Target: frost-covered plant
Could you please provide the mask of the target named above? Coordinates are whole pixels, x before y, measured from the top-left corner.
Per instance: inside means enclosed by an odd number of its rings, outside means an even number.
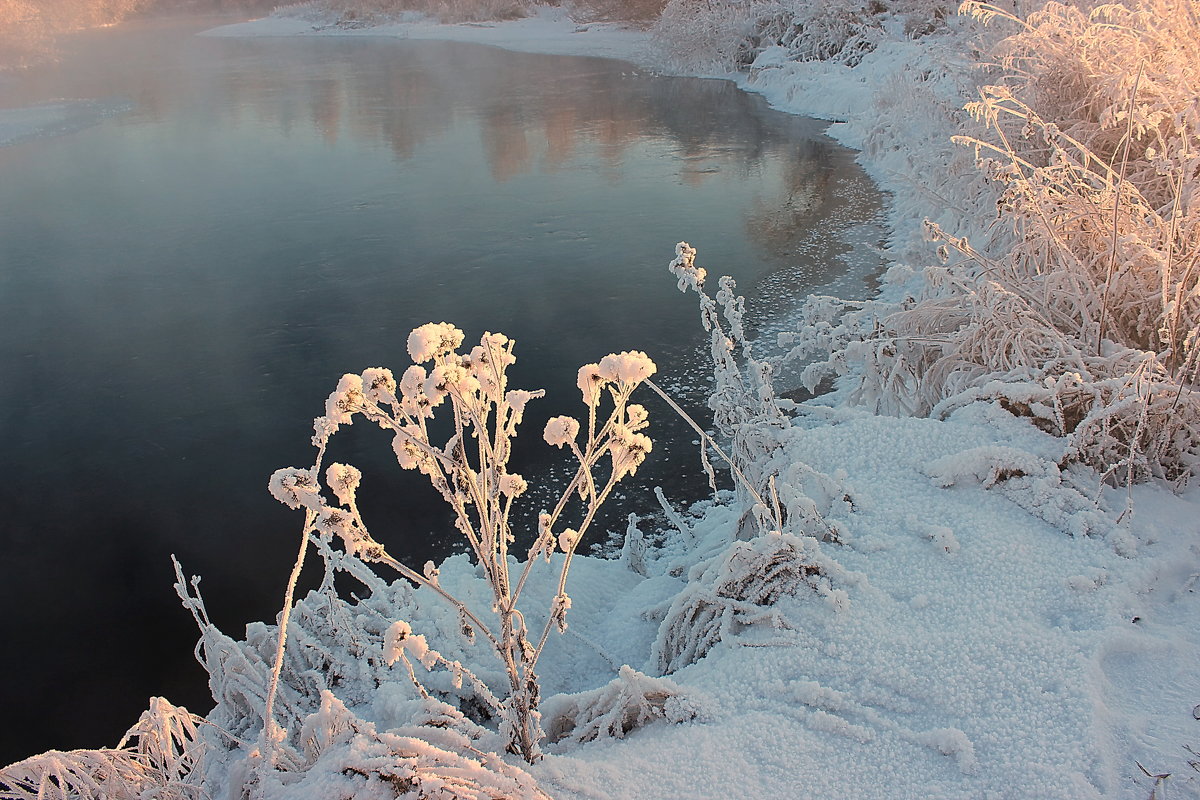
[[[205,720],[158,697],[150,699],[150,707],[124,736],[115,748],[64,752],[48,751],[0,769],[0,798],[7,800],[116,800],[149,797],[177,800],[197,797],[200,793],[198,776],[206,748],[198,733]]]
[[[656,41],[669,61],[688,67],[723,73],[752,63],[759,52],[768,47],[781,47],[790,61],[830,61],[853,67],[887,38],[907,38],[925,35],[939,28],[953,5],[943,0],[839,0],[818,3],[805,0],[669,0],[654,31]]]
[[[556,695],[547,700],[543,709],[548,742],[556,743],[567,741],[580,743],[605,738],[623,738],[634,730],[659,720],[678,723],[694,719],[701,715],[701,706],[680,687],[670,680],[650,677],[624,664],[610,683],[587,692]]]
[[[694,291],[699,299],[702,323],[710,335],[710,353],[713,363],[714,388],[709,401],[718,435],[724,440],[729,454],[693,422],[702,440],[702,455],[710,447],[728,463],[736,481],[740,518],[728,537],[706,547],[706,554],[688,570],[688,586],[673,600],[662,621],[649,663],[660,673],[672,672],[703,657],[714,645],[751,626],[766,624],[779,629],[790,626],[774,605],[779,598],[794,595],[807,588],[825,596],[838,610],[850,602],[847,593],[832,582],[846,575],[838,564],[822,552],[819,540],[840,541],[840,530],[827,516],[838,507],[853,504],[843,474],[828,476],[795,459],[784,446],[797,433],[774,391],[772,364],[755,356],[744,327],[745,299],[735,294],[734,280],[723,276],[715,299],[705,292],[706,270],[695,264],[696,250],[681,241],[669,266],[681,291]]]
[[[768,532],[749,541],[738,541],[717,555],[693,567],[686,587],[673,601],[661,625],[651,654],[651,664],[662,674],[671,673],[700,659],[720,641],[729,639],[745,628],[765,624],[775,629],[788,630],[792,626],[775,606],[780,597],[795,595],[804,587],[823,595],[838,610],[845,608],[849,601],[848,593],[833,586],[830,577],[842,575],[840,565],[823,555],[815,538]]]
[[[769,456],[780,448],[780,434],[790,423],[780,407],[771,380],[772,368],[767,362],[755,358],[744,328],[745,298],[735,294],[736,285],[732,278],[724,276],[719,279],[720,288],[714,299],[705,292],[706,270],[695,264],[696,250],[686,242],[676,244],[676,257],[669,265],[681,292],[693,291],[698,297],[702,324],[710,339],[710,354],[713,364],[714,387],[708,401],[718,433],[728,441],[728,461],[737,479],[736,487],[743,503],[759,522],[760,531],[781,530],[783,521],[771,516],[772,496],[775,491],[772,474],[763,470]],[[701,456],[707,468],[706,449],[711,443],[702,432]]]
[[[1195,291],[1200,265],[1200,77],[1191,44],[1200,34],[1195,7],[1182,0],[1141,0],[1128,6],[1102,5],[1091,11],[1052,2],[1024,21],[994,6],[968,2],[963,9],[985,19],[1002,17],[1022,28],[993,49],[1005,83],[983,87],[979,100],[968,105],[977,127],[956,140],[974,149],[981,169],[999,192],[998,215],[990,240],[970,242],[932,223],[926,230],[944,263],[926,268],[924,289],[896,304],[869,303],[850,310],[823,299],[809,304],[807,347],[825,338],[830,357],[813,369],[857,375],[855,398],[882,412],[943,415],[968,402],[992,400],[1068,441],[1064,461],[1090,464],[1113,482],[1156,476],[1181,482],[1195,471],[1200,453],[1200,406],[1193,392],[1200,360],[1200,295]]]
[[[540,685],[534,669],[553,629],[565,630],[571,601],[565,586],[571,559],[599,509],[622,478],[635,472],[653,444],[642,431],[647,425],[646,409],[629,401],[633,391],[656,371],[654,363],[642,352],[614,353],[581,368],[577,379],[588,414],[584,421],[562,415],[548,420],[543,435],[548,444],[569,450],[578,466],[553,508],[541,513],[523,564],[509,558],[515,535],[509,521],[514,501],[528,489],[525,479],[507,469],[512,443],[528,403],[543,392],[509,389],[506,370],[515,360],[512,341],[501,334],[486,333],[470,352],[458,353],[465,335],[447,323],[430,323],[413,330],[407,346],[414,363],[397,382],[389,370],[373,367],[360,375],[346,374],[326,402],[326,414],[314,421],[316,458],[312,467],[278,469],[269,482],[272,494],[288,506],[306,511],[300,550],[288,587],[269,686],[265,697],[263,747],[266,754],[285,734],[276,728],[274,710],[284,658],[293,590],[310,538],[341,541],[346,552],[366,562],[388,565],[414,584],[438,594],[458,612],[464,634],[482,636],[501,663],[509,686],[502,701],[482,692],[511,750],[531,762],[538,758]],[[491,611],[475,610],[441,586],[432,562],[421,573],[394,559],[368,529],[355,501],[361,474],[354,467],[336,463],[320,472],[330,437],[359,415],[392,434],[392,447],[400,467],[422,472],[454,512],[456,529],[464,536],[492,592]],[[548,560],[556,548],[563,551],[556,589],[542,631],[530,632],[518,603],[531,570],[543,555]],[[433,668],[441,657],[403,620],[394,620],[386,632],[384,647],[387,663],[401,662],[415,682],[412,660]],[[449,407],[453,426],[447,442],[433,440],[429,421],[444,407]],[[575,528],[563,525],[564,512],[575,495],[582,501],[582,516]],[[469,671],[458,666],[459,673],[477,681]]]

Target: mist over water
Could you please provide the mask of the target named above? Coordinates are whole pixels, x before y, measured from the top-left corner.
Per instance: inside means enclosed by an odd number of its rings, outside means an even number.
[[[655,78],[619,62],[517,54],[471,45],[360,39],[244,40],[195,37],[206,21],[152,19],[70,38],[62,61],[0,84],[0,124],[25,125],[0,151],[0,422],[7,459],[0,528],[1,683],[6,689],[0,763],[43,750],[114,744],[155,693],[202,712],[210,706],[202,671],[192,658],[194,626],[173,595],[169,553],[198,575],[215,622],[234,636],[251,620],[274,620],[302,520],[267,496],[266,479],[276,467],[311,464],[310,425],[342,373],[376,365],[404,369],[407,331],[425,321],[451,321],[475,339],[487,329],[517,340],[513,387],[548,390],[531,408],[513,468],[533,481],[550,474],[557,452],[539,440],[545,418],[580,410],[574,371],[611,351],[645,349],[688,407],[703,407],[705,374],[695,298],[680,295],[666,269],[676,240],[689,239],[712,274],[734,274],[749,301],[847,279],[846,235],[877,215],[875,192],[849,154],[819,134],[822,124],[775,113],[726,82]],[[432,490],[394,465],[387,436],[360,424],[340,434],[331,457],[363,468],[366,522],[395,555],[417,563],[456,551],[447,517]],[[612,510],[610,527],[623,531],[626,513],[654,511],[650,487],[662,484],[680,507],[702,496],[687,429],[646,396],[656,449]],[[71,124],[55,124],[52,105],[72,108]]]

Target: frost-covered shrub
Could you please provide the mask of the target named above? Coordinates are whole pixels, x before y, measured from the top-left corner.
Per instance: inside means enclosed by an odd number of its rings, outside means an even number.
[[[926,268],[923,289],[894,303],[841,304],[825,298],[812,301],[806,315],[812,336],[800,335],[809,350],[825,346],[828,357],[809,368],[810,381],[831,370],[858,379],[852,398],[885,413],[944,415],[968,402],[991,400],[1068,440],[1064,461],[1086,462],[1114,482],[1154,476],[1183,481],[1196,469],[1200,437],[1200,405],[1193,395],[1199,356],[1200,298],[1195,291],[1200,261],[1200,111],[1195,104],[1200,78],[1191,44],[1200,36],[1200,23],[1186,0],[1142,0],[1127,6],[1103,5],[1089,12],[1055,3],[1021,21],[995,7],[970,2],[963,7],[983,18],[1003,17],[1021,30],[994,46],[1005,83],[984,87],[980,99],[968,106],[977,126],[956,140],[975,150],[980,168],[1000,193],[994,235],[968,240],[931,223],[926,230],[944,263]]]
[[[841,567],[823,555],[815,539],[777,533],[768,533],[748,541],[735,542],[717,555],[693,567],[686,587],[673,601],[661,625],[651,656],[651,665],[662,674],[668,674],[699,660],[720,641],[729,639],[748,627],[765,625],[780,630],[791,629],[790,624],[775,606],[783,596],[793,596],[805,589],[822,595],[839,611],[850,602],[846,592],[833,586],[830,577],[842,575]]]
[[[16,800],[118,800],[151,797],[173,800],[196,797],[201,792],[199,778],[207,748],[199,734],[205,720],[156,696],[150,700],[150,706],[114,749],[49,751],[0,769],[0,799]]]
[[[806,587],[826,597],[835,608],[842,609],[850,602],[847,593],[831,582],[845,575],[839,564],[822,553],[820,541],[840,542],[840,527],[830,521],[829,514],[854,504],[843,473],[831,477],[795,459],[787,445],[798,432],[784,408],[794,404],[779,400],[772,386],[773,364],[756,357],[744,328],[744,298],[736,294],[733,280],[722,276],[715,299],[705,292],[706,270],[696,264],[696,250],[681,241],[669,269],[677,277],[679,291],[693,291],[698,296],[703,327],[709,332],[714,384],[709,401],[715,427],[729,453],[696,425],[702,440],[702,460],[707,464],[706,450],[710,448],[728,463],[735,479],[739,522],[718,541],[703,543],[699,560],[688,569],[688,585],[667,610],[653,648],[650,667],[660,673],[672,672],[701,658],[717,643],[752,625],[765,624],[787,629],[788,623],[773,606],[780,597],[794,595]]]
[[[548,420],[542,436],[549,445],[568,451],[578,466],[552,509],[541,512],[523,563],[509,557],[516,538],[509,520],[516,500],[528,490],[526,479],[507,469],[513,441],[529,402],[544,393],[508,388],[506,369],[515,362],[513,342],[501,334],[486,333],[470,351],[459,353],[465,334],[448,323],[430,323],[411,331],[407,348],[414,362],[397,381],[389,369],[377,368],[343,376],[314,425],[315,462],[311,467],[278,469],[270,480],[270,492],[283,503],[305,512],[300,551],[287,589],[263,711],[265,751],[294,731],[295,713],[287,711],[287,692],[280,693],[294,588],[310,539],[324,544],[339,540],[348,556],[390,567],[412,583],[442,597],[459,616],[461,631],[470,638],[479,635],[497,658],[508,685],[501,700],[482,690],[476,694],[499,724],[508,748],[532,762],[538,757],[540,690],[535,668],[552,630],[565,631],[571,602],[566,585],[571,559],[600,508],[622,478],[635,472],[653,444],[645,434],[647,411],[629,400],[633,391],[657,370],[653,362],[640,351],[612,354],[579,370],[577,383],[587,410],[584,421],[562,415]],[[321,471],[330,438],[358,416],[389,432],[399,467],[423,473],[453,511],[457,530],[464,536],[492,594],[483,610],[444,589],[432,562],[419,572],[391,557],[369,530],[355,499],[362,476],[353,466],[336,463]],[[383,658],[389,666],[399,662],[424,695],[412,662],[430,670],[439,665],[480,688],[486,685],[472,671],[443,657],[404,619],[393,619],[384,634]],[[541,632],[530,632],[518,603],[531,571],[544,556],[547,562],[556,549],[563,550],[555,591]],[[448,408],[453,426],[447,442],[438,442],[429,424],[439,408]],[[566,527],[564,516],[574,496],[583,508],[576,527]],[[276,730],[274,703],[281,696],[286,727]]]
[[[608,738],[623,738],[635,730],[659,720],[676,723],[689,721],[701,715],[700,705],[673,681],[648,676],[626,665],[620,668],[618,676],[606,685],[583,693],[554,695],[543,704],[544,724],[549,742],[584,742]]]
[[[952,8],[952,3],[936,0],[838,0],[831,2],[810,2],[806,0],[669,0],[653,33],[666,58],[680,66],[723,72],[748,65],[767,47],[781,47],[790,61],[828,61],[853,66],[887,38],[913,38],[935,31]]]

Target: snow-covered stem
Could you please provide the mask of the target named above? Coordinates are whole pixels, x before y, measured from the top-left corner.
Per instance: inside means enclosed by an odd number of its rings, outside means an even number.
[[[749,493],[758,504],[764,508],[772,508],[776,510],[775,516],[776,530],[782,530],[783,522],[779,512],[777,499],[773,506],[769,506],[756,487],[746,477],[732,458],[723,451],[715,440],[672,398],[652,380],[647,380],[645,384],[663,399],[701,438],[704,443],[709,447],[730,467],[731,471],[738,481],[739,486]],[[771,480],[771,486],[775,485]]]

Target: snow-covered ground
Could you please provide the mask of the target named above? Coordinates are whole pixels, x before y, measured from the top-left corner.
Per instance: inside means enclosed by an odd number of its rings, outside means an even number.
[[[686,703],[622,737],[554,744],[530,772],[551,797],[637,800],[679,798],[1139,798],[1200,797],[1200,777],[1190,745],[1200,748],[1200,596],[1200,493],[1142,484],[1127,492],[1100,487],[1094,475],[1059,468],[1063,444],[991,404],[969,405],[944,420],[879,417],[829,400],[810,404],[781,435],[773,465],[783,477],[805,464],[829,496],[816,502],[836,536],[806,540],[828,583],[793,585],[754,621],[729,610],[721,640],[703,657],[667,675]],[[739,522],[732,506],[706,503],[676,525],[639,573],[625,560],[576,559],[567,588],[573,599],[567,634],[551,640],[539,669],[545,694],[586,691],[609,683],[624,663],[649,675],[661,674],[664,643],[659,623],[678,609],[691,581],[715,608],[724,601],[712,578]],[[769,53],[739,82],[784,110],[842,120],[830,132],[863,150],[862,163],[892,195],[893,258],[916,252],[920,219],[944,213],[916,188],[916,173],[949,152],[936,113],[923,120],[889,119],[876,91],[902,71],[920,73],[945,102],[955,101],[965,84],[965,68],[910,43],[883,49],[853,70],[841,66],[771,63]],[[647,35],[610,25],[578,26],[557,10],[530,19],[485,25],[404,24],[348,31],[302,19],[277,17],[211,31],[220,36],[366,35],[478,42],[530,52],[609,56],[655,67]],[[436,639],[456,626],[455,615],[421,590],[411,622],[450,658],[471,656],[463,645]],[[350,710],[384,730],[403,705],[382,690]],[[442,565],[441,584],[469,596],[479,582],[474,568],[460,555]],[[870,144],[884,127],[910,127],[933,146],[908,150]],[[280,797],[327,797],[339,778],[331,772],[328,781],[295,784]],[[543,576],[530,584],[529,598],[548,600],[554,591]],[[563,709],[562,697],[546,700],[547,709]]]

